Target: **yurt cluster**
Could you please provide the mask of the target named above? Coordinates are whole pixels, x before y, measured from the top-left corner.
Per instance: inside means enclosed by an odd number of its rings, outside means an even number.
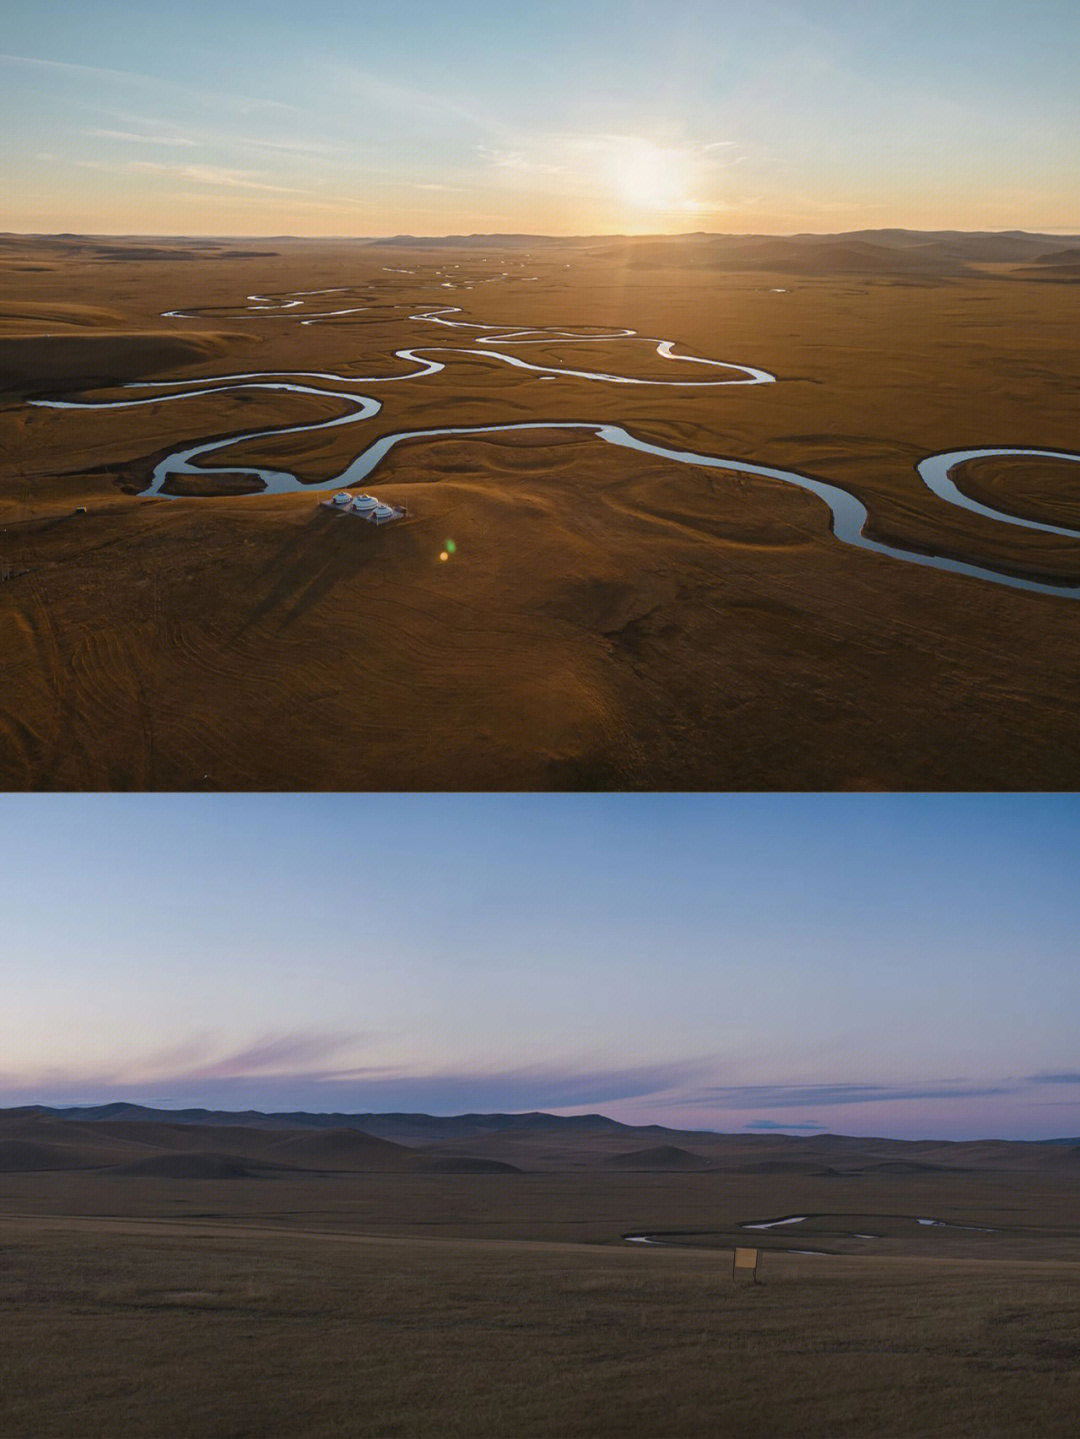
[[[346,491],[335,494],[321,504],[335,513],[354,515],[372,524],[379,526],[406,517],[408,512],[405,508],[391,505],[378,501],[376,497],[365,494],[354,495]]]

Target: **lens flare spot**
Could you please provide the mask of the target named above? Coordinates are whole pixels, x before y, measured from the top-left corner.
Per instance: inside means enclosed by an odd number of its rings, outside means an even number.
[[[445,542],[445,549],[447,553],[452,555],[456,550],[456,543],[451,539],[447,539]]]

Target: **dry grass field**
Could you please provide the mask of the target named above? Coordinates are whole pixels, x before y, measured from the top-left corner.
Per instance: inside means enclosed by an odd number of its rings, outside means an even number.
[[[1080,286],[1023,278],[1010,266],[849,274],[815,250],[815,274],[708,268],[666,248],[591,246],[475,251],[290,241],[260,242],[247,256],[211,246],[34,244],[8,239],[0,260],[0,623],[8,676],[0,700],[0,783],[10,788],[602,788],[1049,789],[1080,784],[1074,720],[1080,669],[1080,605],[840,544],[823,501],[780,480],[710,470],[607,445],[587,433],[550,431],[414,440],[396,447],[369,480],[379,497],[410,506],[411,520],[382,531],[327,515],[311,493],[140,498],[156,460],[184,443],[329,420],[349,407],[331,396],[240,388],[113,411],[33,408],[28,396],[123,399],[117,381],[327,371],[354,376],[412,375],[423,361],[394,357],[404,347],[445,365],[439,374],[356,387],[383,406],[368,420],[239,443],[213,458],[234,490],[244,463],[291,469],[307,484],[333,478],[373,439],[403,430],[537,421],[614,423],[658,444],[801,472],[850,489],[869,509],[869,533],[899,546],[1074,585],[1080,577],[1080,542],[972,514],[933,496],[914,472],[923,456],[969,446],[1079,448],[1074,409]],[[676,340],[678,352],[769,370],[777,383],[692,389],[603,382],[512,367],[483,352],[475,331],[412,318],[452,304],[476,326],[557,327]],[[962,482],[975,499],[1070,528],[1080,504],[1080,465],[1009,460],[972,463]],[[671,380],[716,375],[658,358],[653,343],[548,338],[507,350],[532,364]],[[299,310],[252,310],[250,297],[340,288]],[[300,325],[313,305],[362,311]]]
[[[769,1257],[757,1286],[731,1282],[729,1255],[513,1241],[393,1240],[220,1226],[35,1220],[0,1221],[5,1258],[1,1293],[5,1338],[0,1354],[2,1430],[8,1436],[146,1436],[499,1436],[936,1435],[961,1436],[1071,1435],[1080,1401],[1078,1264]]]
[[[173,1436],[549,1436],[1072,1435],[1080,1396],[1080,1221],[1075,1202],[1076,1145],[919,1145],[836,1139],[733,1138],[626,1131],[580,1135],[515,1131],[482,1146],[520,1172],[481,1173],[433,1168],[432,1158],[478,1153],[465,1137],[412,1148],[331,1130],[43,1120],[4,1115],[0,1210],[0,1433],[32,1439],[169,1439]],[[132,1159],[140,1154],[205,1156],[211,1145],[220,1156],[263,1158],[262,1173],[195,1178]],[[759,1283],[731,1279],[732,1244],[760,1246]],[[804,1224],[748,1231],[744,1224],[801,1214]],[[628,1244],[627,1233],[667,1231],[672,1244]]]

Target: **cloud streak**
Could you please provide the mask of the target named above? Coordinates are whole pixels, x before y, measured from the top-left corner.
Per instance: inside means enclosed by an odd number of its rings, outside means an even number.
[[[190,138],[179,136],[149,135],[128,131],[103,128],[86,131],[91,138],[99,138],[134,143],[193,148],[197,148],[198,142]]]
[[[222,106],[243,112],[256,108],[298,113],[301,108],[285,102],[254,97],[233,97],[203,90],[165,76],[146,75],[141,73],[15,54],[8,52],[0,52],[0,67],[5,66],[61,76],[81,75],[104,82],[125,84],[134,88],[151,89],[157,92],[165,90],[192,98],[221,110]]]
[[[827,1127],[817,1121],[783,1122],[770,1119],[761,1119],[752,1121],[745,1125],[744,1129],[748,1131],[786,1132],[793,1131],[820,1131]]]
[[[126,175],[160,175],[173,179],[231,189],[240,189],[274,193],[301,195],[311,193],[301,188],[268,183],[258,178],[261,172],[240,170],[206,164],[172,164],[155,161],[129,161],[115,166],[102,161],[75,161],[80,167]]]
[[[316,1061],[329,1059],[348,1048],[355,1049],[369,1037],[356,1031],[335,1033],[282,1033],[265,1035],[238,1049],[211,1062],[193,1066],[183,1077],[188,1080],[239,1078],[261,1075],[287,1075]]]
[[[94,1073],[53,1069],[33,1077],[14,1074],[0,1075],[0,1103],[97,1103],[121,1100],[177,1106],[348,1111],[397,1110],[457,1113],[472,1110],[518,1110],[576,1108],[657,1095],[701,1079],[703,1065],[694,1061],[609,1068],[530,1066],[486,1070],[482,1067],[437,1070],[421,1075],[393,1065],[365,1065],[358,1060],[372,1037],[361,1033],[269,1033],[224,1054],[206,1053],[213,1048],[204,1040],[148,1057],[121,1070]]]
[[[806,1107],[983,1097],[1016,1093],[1015,1084],[974,1085],[959,1081],[942,1081],[922,1085],[900,1086],[868,1083],[810,1084],[801,1085],[781,1084],[718,1086],[699,1091],[692,1102],[714,1105],[724,1110],[758,1109],[796,1109]]]
[[[131,144],[199,149],[268,151],[277,154],[311,157],[330,157],[344,153],[341,147],[315,143],[273,140],[242,135],[230,135],[220,132],[212,133],[196,130],[183,133],[174,130],[168,133],[157,133],[109,128],[93,128],[84,132],[91,138],[112,140]]]

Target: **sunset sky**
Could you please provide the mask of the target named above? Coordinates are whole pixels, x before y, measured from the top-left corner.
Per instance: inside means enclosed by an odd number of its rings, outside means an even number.
[[[979,7],[942,0],[670,0],[472,0],[378,0],[262,0],[257,4],[161,0],[12,0],[0,36],[0,229],[37,232],[365,235],[470,232],[831,232],[871,227],[1080,230],[1080,91],[1075,78],[1080,12],[1073,0],[989,0]]]
[[[600,1111],[628,1122],[699,1128],[966,1138],[1080,1136],[1080,1071],[1077,1066],[1080,803],[1075,796],[55,796],[0,797],[0,895],[4,980],[0,1022],[0,1104],[132,1101],[181,1107],[441,1112],[512,1110]]]

